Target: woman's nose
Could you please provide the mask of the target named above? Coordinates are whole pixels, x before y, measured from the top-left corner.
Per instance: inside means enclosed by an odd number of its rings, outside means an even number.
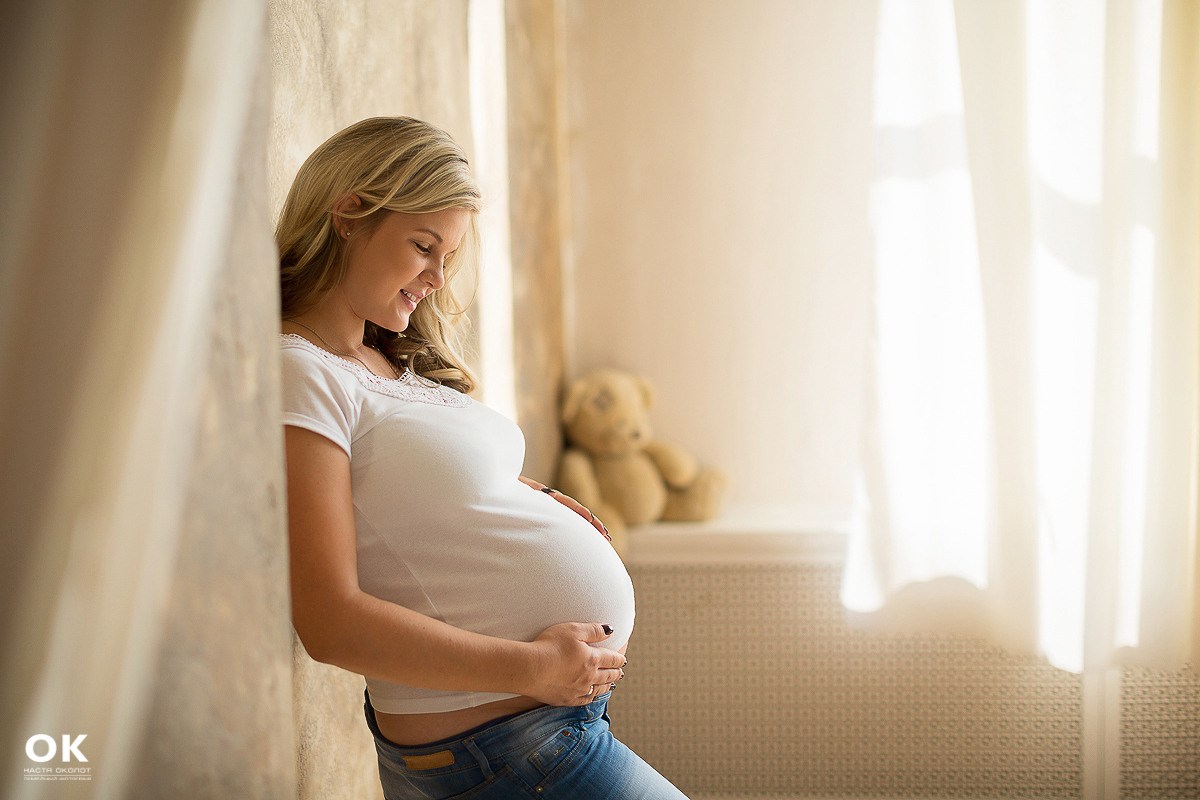
[[[445,283],[445,271],[444,264],[440,264],[436,267],[426,270],[427,281],[434,290],[441,289]]]

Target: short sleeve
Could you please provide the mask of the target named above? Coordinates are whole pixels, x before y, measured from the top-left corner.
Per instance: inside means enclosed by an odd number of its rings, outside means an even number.
[[[284,345],[281,352],[282,372],[283,424],[309,430],[330,439],[350,455],[355,422],[358,416],[357,405],[341,380],[336,369],[317,354],[308,352],[302,347]]]

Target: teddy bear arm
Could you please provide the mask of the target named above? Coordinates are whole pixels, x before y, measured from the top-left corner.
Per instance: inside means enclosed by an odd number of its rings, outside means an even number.
[[[563,452],[556,481],[557,489],[573,498],[585,506],[590,508],[600,505],[603,500],[596,475],[588,456],[579,450],[569,448]]]
[[[710,469],[704,469],[695,481],[685,489],[672,490],[662,517],[664,520],[687,521],[702,521],[712,519],[719,514],[726,484],[726,477],[721,471]]]
[[[695,458],[678,446],[663,441],[652,441],[645,446],[644,451],[654,462],[666,483],[673,488],[682,488],[690,485],[700,475],[700,468]]]

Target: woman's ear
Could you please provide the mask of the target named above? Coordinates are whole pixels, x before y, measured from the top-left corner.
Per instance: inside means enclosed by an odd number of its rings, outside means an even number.
[[[362,200],[356,194],[348,192],[339,197],[334,203],[332,207],[334,226],[340,238],[348,238],[354,219],[348,219],[346,215],[351,215],[362,207]]]

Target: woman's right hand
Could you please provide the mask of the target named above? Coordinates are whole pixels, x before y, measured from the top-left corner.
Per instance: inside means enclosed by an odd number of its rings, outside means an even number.
[[[611,630],[606,632],[603,625],[595,623],[562,623],[546,628],[531,644],[537,652],[537,667],[531,677],[530,685],[521,693],[544,703],[556,706],[580,706],[589,703],[623,677],[623,668],[628,661],[622,653],[605,647],[592,647],[589,643],[602,641],[611,635]]]

